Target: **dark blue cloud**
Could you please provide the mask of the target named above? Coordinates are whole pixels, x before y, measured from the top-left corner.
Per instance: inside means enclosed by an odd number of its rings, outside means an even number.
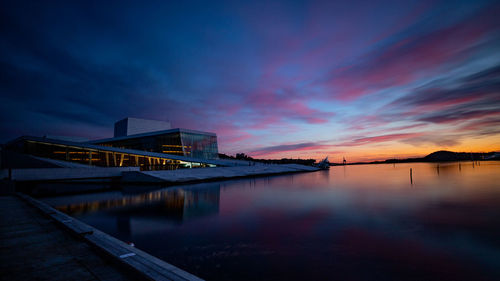
[[[457,122],[464,122],[469,120],[500,115],[500,64],[465,76],[457,78],[453,77],[452,81],[444,80],[434,81],[413,91],[391,103],[391,107],[403,108],[414,110],[410,117],[415,120],[439,124]]]

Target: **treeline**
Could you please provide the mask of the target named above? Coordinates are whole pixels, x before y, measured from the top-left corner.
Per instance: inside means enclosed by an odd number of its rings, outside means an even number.
[[[229,159],[238,160],[251,161],[269,164],[294,164],[309,165],[309,166],[313,165],[316,161],[315,159],[293,159],[289,158],[275,159],[256,159],[247,155],[243,153],[238,153],[234,156],[219,153],[219,158],[222,159]]]
[[[395,163],[401,163],[424,162],[436,162],[459,161],[473,161],[496,160],[500,160],[500,153],[496,152],[478,153],[463,152],[441,151],[436,151],[424,157],[418,158],[394,159],[389,159],[382,161],[364,162],[350,163],[351,165],[358,164],[372,164]],[[339,164],[333,164],[336,165],[341,165]]]
[[[437,161],[468,161],[491,160],[496,160],[500,159],[500,154],[496,153],[497,152],[479,153],[458,152],[444,151],[438,151],[430,154],[424,157],[425,160],[430,162]]]

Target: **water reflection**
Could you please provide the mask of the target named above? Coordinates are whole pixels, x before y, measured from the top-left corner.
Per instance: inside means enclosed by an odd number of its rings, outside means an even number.
[[[125,241],[133,241],[136,246],[202,277],[215,280],[297,280],[301,279],[316,280],[335,279],[366,280],[497,280],[500,276],[500,184],[500,162],[484,162],[480,165],[470,162],[429,164],[417,163],[402,164],[345,166],[334,167],[329,171],[263,178],[247,179],[169,188],[136,195],[126,195],[116,192],[64,197],[46,198],[46,202]]]
[[[129,223],[125,221],[132,216],[157,217],[178,222],[204,216],[217,214],[219,210],[220,190],[220,184],[211,184],[203,184],[193,185],[188,188],[179,187],[164,189],[147,193],[130,196],[128,195],[116,198],[116,192],[99,194],[100,200],[92,201],[88,201],[82,197],[83,200],[74,200],[77,196],[72,196],[73,202],[69,204],[60,204],[67,198],[61,197],[51,198],[44,199],[54,205],[56,209],[75,216],[90,215],[96,212],[103,212],[117,217],[120,225],[119,229],[125,229]]]

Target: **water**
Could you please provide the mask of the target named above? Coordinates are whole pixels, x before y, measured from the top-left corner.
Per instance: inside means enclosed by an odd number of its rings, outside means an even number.
[[[500,162],[424,164],[423,163],[346,166],[334,167],[329,171],[171,187],[142,194],[127,194],[115,192],[48,198],[43,199],[59,209],[124,241],[132,242],[139,248],[192,273],[210,280],[468,280],[500,280]],[[408,172],[412,168],[412,183]]]

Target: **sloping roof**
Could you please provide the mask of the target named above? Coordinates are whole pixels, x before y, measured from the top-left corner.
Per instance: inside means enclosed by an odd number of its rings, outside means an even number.
[[[22,136],[8,143],[12,143],[20,141],[31,141],[52,144],[73,147],[79,149],[96,150],[113,152],[127,154],[131,154],[145,156],[150,157],[163,158],[182,161],[217,165],[222,166],[234,166],[229,163],[223,160],[211,159],[205,159],[188,157],[170,154],[153,152],[144,151],[140,150],[128,149],[113,147],[98,145],[87,143],[74,142],[47,138],[42,137],[26,136]]]
[[[199,131],[180,128],[174,128],[176,129],[171,129],[167,130],[150,132],[126,136],[109,138],[90,141],[89,141],[85,143],[94,144],[98,144],[116,141],[131,139],[160,135],[180,132],[187,133],[206,135],[212,136],[216,136],[216,134],[215,133]]]

